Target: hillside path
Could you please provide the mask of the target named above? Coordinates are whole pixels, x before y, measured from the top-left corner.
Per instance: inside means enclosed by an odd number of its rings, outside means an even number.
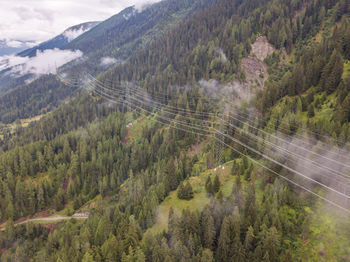
[[[14,224],[15,226],[28,223],[29,222],[42,222],[53,221],[68,220],[73,218],[78,219],[86,219],[89,217],[87,216],[79,216],[75,217],[71,216],[66,216],[54,215],[56,216],[46,217],[39,217],[28,219],[25,220]],[[0,225],[0,231],[4,231],[6,227],[6,222]]]

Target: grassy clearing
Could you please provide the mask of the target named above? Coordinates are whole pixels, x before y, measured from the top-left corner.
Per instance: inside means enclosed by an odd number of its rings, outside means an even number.
[[[37,121],[38,121],[46,115],[44,114],[30,118],[26,119],[21,119],[14,122],[10,124],[6,124],[0,123],[0,140],[4,139],[4,136],[2,132],[8,132],[8,131],[12,134],[15,132],[16,128],[21,127],[26,127],[31,123]]]
[[[43,114],[41,115],[39,115],[31,118],[25,119],[21,119],[17,121],[15,121],[15,122],[8,125],[11,129],[14,129],[18,127],[26,127],[31,123],[35,121],[37,121],[44,117],[45,115]]]
[[[308,235],[307,233],[308,238],[304,240],[300,239],[298,244],[297,257],[295,257],[295,261],[349,261],[350,247],[350,221],[348,216],[346,216],[338,210],[324,205],[321,201],[316,211],[306,208],[307,213],[309,214],[310,228]]]
[[[159,207],[157,213],[157,221],[155,225],[147,231],[154,233],[158,233],[162,231],[167,229],[169,211],[171,207],[178,213],[181,213],[184,209],[188,208],[193,211],[196,210],[201,210],[211,201],[207,198],[206,193],[204,190],[200,193],[194,194],[194,198],[188,201],[184,200],[177,199],[177,191],[175,190],[169,194],[169,195],[162,203]]]
[[[83,212],[88,212],[90,209],[95,207],[97,202],[102,200],[102,196],[101,195],[97,195],[94,199],[92,199],[87,202],[81,207],[76,211],[76,213]]]
[[[210,203],[210,199],[207,195],[205,188],[205,183],[208,176],[210,176],[213,180],[215,175],[218,175],[221,183],[221,190],[225,199],[231,195],[234,178],[231,174],[231,169],[232,163],[228,162],[219,169],[218,167],[216,171],[213,169],[202,172],[199,176],[191,177],[188,180],[191,185],[193,189],[194,194],[194,198],[190,200],[182,200],[177,197],[177,190],[172,191],[166,199],[159,205],[157,213],[157,219],[155,224],[148,231],[151,233],[155,234],[167,229],[168,220],[168,216],[170,208],[172,207],[174,211],[180,214],[182,211],[188,208],[192,211],[196,210],[200,211],[203,210],[206,205]]]
[[[320,104],[316,109],[316,105],[315,108],[315,115],[312,119],[307,116],[308,113],[306,109],[306,111],[294,113],[295,116],[305,125],[306,125],[307,121],[311,119],[319,121],[328,121],[332,118],[334,111],[335,106],[337,101],[335,92],[327,96],[325,92],[320,92],[322,93],[315,94],[314,97],[314,102],[311,104],[315,105],[315,101],[319,99],[321,100]],[[287,97],[282,99],[273,107],[272,108],[272,116],[276,116],[280,115],[286,105],[286,103],[287,99],[289,103],[292,103],[295,97]],[[311,91],[308,91],[301,95],[305,96]]]
[[[210,203],[210,196],[207,195],[205,187],[205,183],[209,175],[213,181],[215,175],[218,175],[221,184],[220,191],[222,192],[224,201],[231,195],[234,182],[236,177],[231,174],[233,161],[229,161],[219,168],[207,170],[201,173],[197,176],[191,177],[187,180],[192,186],[194,194],[194,198],[190,200],[182,200],[177,197],[177,190],[172,191],[169,196],[158,206],[156,223],[148,230],[148,232],[154,234],[162,232],[163,230],[167,230],[168,218],[170,208],[172,207],[175,212],[179,214],[184,210],[188,208],[192,211],[196,210],[200,211],[204,209],[206,205]],[[254,183],[256,190],[256,197],[258,201],[261,200],[262,192],[258,189],[262,183],[257,171],[257,166],[254,166],[254,170],[250,180]],[[241,189],[244,195],[245,193],[249,182],[247,182],[241,175]],[[241,159],[236,159],[237,163],[241,162]]]
[[[327,96],[326,100],[324,101],[319,109],[315,109],[315,115],[314,119],[324,121],[329,121],[330,118],[331,120],[334,110],[334,106],[336,102],[336,100],[335,93],[331,94],[332,95]],[[315,100],[317,98],[319,98],[323,95],[321,94],[319,94],[315,96]]]
[[[140,117],[134,120],[133,119],[131,113],[130,115],[127,119],[127,122],[129,126],[128,128],[127,143],[131,143],[135,142],[142,137],[142,132],[144,125],[147,125],[147,121],[144,121],[147,119],[143,116],[140,116]]]
[[[72,215],[74,213],[73,202],[74,201],[70,201],[65,205],[64,209],[61,210],[56,213],[61,216],[65,216]]]

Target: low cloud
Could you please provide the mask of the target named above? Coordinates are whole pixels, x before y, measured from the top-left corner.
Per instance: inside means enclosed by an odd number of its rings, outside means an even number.
[[[103,66],[109,66],[117,63],[118,61],[118,60],[112,57],[104,57],[100,59],[102,60],[101,61],[100,65]]]
[[[135,9],[133,9],[132,12],[131,12],[128,14],[124,14],[123,16],[125,20],[128,20],[137,13],[137,10]]]
[[[239,104],[244,100],[248,102],[253,98],[254,94],[254,93],[251,89],[247,88],[243,85],[242,85],[237,81],[232,81],[231,83],[223,85],[221,84],[216,80],[212,79],[208,81],[203,79],[199,81],[198,80],[199,85],[206,90],[210,94],[216,95],[221,94],[225,94],[226,98],[230,98],[232,103],[233,102]]]
[[[23,43],[19,41],[13,40],[8,41],[6,42],[7,46],[11,47],[16,48],[22,47]]]
[[[25,46],[29,48],[31,48],[40,44],[40,42],[28,41],[30,42],[25,42]]]
[[[0,62],[0,71],[13,67],[17,65],[24,64],[27,60],[28,59],[24,57],[14,56],[10,55],[12,56],[5,56],[1,57]]]
[[[149,7],[151,5],[155,3],[160,2],[160,0],[145,0],[147,1],[143,1],[137,2],[134,6],[134,7],[139,13],[143,11]]]
[[[225,54],[221,48],[217,48],[216,51],[220,58],[223,63],[226,63],[227,62],[227,58]]]
[[[33,74],[38,75],[52,73],[56,73],[56,68],[57,68],[75,59],[82,57],[83,53],[79,50],[74,51],[66,50],[52,49],[54,50],[37,51],[36,56],[31,58],[27,57],[12,56],[8,56],[0,57],[0,70],[10,68],[9,74],[18,75]]]
[[[90,27],[86,28],[80,27],[79,29],[73,30],[66,30],[63,34],[68,40],[69,42],[73,40],[82,34],[90,30],[92,28]]]

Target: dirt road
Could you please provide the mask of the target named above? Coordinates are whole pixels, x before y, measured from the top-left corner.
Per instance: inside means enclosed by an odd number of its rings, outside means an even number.
[[[40,217],[28,219],[21,222],[15,223],[15,226],[28,223],[29,222],[48,222],[52,221],[52,222],[64,220],[68,220],[73,218],[78,219],[86,219],[89,217],[87,216],[82,216],[76,217],[70,216],[66,216],[54,215],[56,216],[46,217]],[[0,231],[1,231],[5,230],[6,224],[6,222],[0,225]]]

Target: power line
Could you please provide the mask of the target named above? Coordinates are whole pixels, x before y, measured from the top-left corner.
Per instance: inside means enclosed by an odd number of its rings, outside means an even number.
[[[326,166],[324,168],[322,165],[320,166],[319,167],[320,163],[310,160],[309,160],[306,158],[307,161],[312,163],[313,164],[317,165],[318,168],[323,168],[336,173],[339,175],[346,176],[348,176],[337,171]],[[268,141],[266,141],[269,144],[271,144],[276,147],[286,152],[295,156],[297,156],[298,155],[294,153],[289,151],[289,150],[282,148]],[[255,135],[245,131],[243,131],[249,134],[247,135],[254,136],[257,140],[259,139],[260,142],[261,138],[258,138]],[[230,126],[240,130],[241,131],[243,130],[238,127],[229,123]],[[192,118],[185,116],[184,117],[188,119],[193,120],[193,118]],[[174,115],[176,115],[176,111],[175,113],[167,112]],[[221,120],[218,122],[222,122],[223,120],[222,118],[218,118]],[[207,121],[205,122],[213,124],[213,122]],[[139,102],[143,103],[143,102],[137,99],[134,100],[136,100]],[[106,87],[102,86],[101,87],[106,89]],[[158,108],[156,109],[160,109],[162,108]],[[194,119],[196,120],[198,120],[199,119]],[[227,123],[226,120],[225,123]],[[148,106],[147,104],[146,106]],[[166,106],[165,104],[164,106]],[[264,141],[266,140],[262,140]],[[300,157],[299,158],[300,160]]]
[[[222,135],[241,145],[242,146],[266,159],[286,169],[295,174],[313,182],[333,192],[343,196],[347,198],[350,198],[350,196],[349,196],[330,187],[320,182],[305,175],[298,171],[293,169],[288,166],[277,161],[263,153],[247,145],[236,139],[221,132],[220,130],[214,129],[217,133]],[[176,123],[181,124],[184,122],[172,120]],[[194,128],[193,126],[189,126],[186,122],[185,126]],[[153,114],[152,112],[146,110],[148,113]],[[126,103],[130,103],[129,101],[125,101]],[[163,116],[158,116],[159,117],[163,118],[161,117]],[[198,130],[198,127],[195,128]]]
[[[253,162],[265,169],[276,175],[286,181],[300,188],[317,197],[332,205],[337,207],[342,210],[350,214],[350,210],[349,210],[329,199],[320,195],[290,179],[286,177],[281,175],[270,168],[266,166],[252,158],[250,156],[243,153],[231,146],[227,144],[218,138],[214,136],[210,135],[202,134],[192,131],[190,131],[186,129],[178,128],[180,127],[171,126],[171,124],[167,124],[168,125],[173,128],[184,131],[184,132],[195,133],[198,135],[200,135],[215,139],[222,143],[226,146],[242,156],[244,156],[251,160]],[[155,121],[159,122],[163,124],[166,124],[166,123],[160,121],[156,119],[152,119]],[[112,102],[116,102],[107,97],[104,99],[106,99]],[[143,111],[147,112],[146,110],[140,109]],[[136,112],[139,114],[141,113]]]
[[[183,126],[190,128],[198,129],[199,128],[196,128],[190,124],[186,123],[185,125],[183,122],[175,121],[175,120],[163,117],[163,120],[165,120],[176,123]],[[329,187],[328,187],[321,183],[318,184],[338,194],[340,194],[346,197],[348,197],[348,196]],[[159,115],[157,116],[155,114],[151,112],[140,107],[136,106],[137,108],[141,110],[149,113],[150,114],[155,115],[156,117],[160,117]],[[224,136],[225,137],[227,137],[227,135],[219,130],[216,130],[215,128],[215,132],[220,134]],[[289,170],[290,171],[295,173],[296,171],[284,165],[283,167]],[[125,102],[129,104],[131,105],[129,106],[135,106],[129,101],[123,101]],[[247,145],[243,143],[240,144],[246,148],[247,148]],[[262,153],[257,151],[254,149],[252,149],[256,151],[255,153],[259,154],[263,154]],[[275,161],[275,163],[277,162],[278,165],[281,165],[281,163]],[[273,162],[274,162],[274,160],[270,158],[269,160]],[[101,92],[100,95],[102,94],[105,96],[107,95],[102,93],[104,92]],[[108,98],[112,96],[107,94]],[[308,177],[304,176],[304,178],[309,179]],[[229,137],[231,140],[235,138]],[[340,206],[335,203],[339,208]],[[238,142],[233,140],[235,142],[239,144]],[[318,195],[314,192],[312,192],[312,193]],[[331,200],[327,200],[328,203]],[[313,182],[318,182],[313,180]],[[308,189],[307,191],[311,193]],[[143,102],[139,100],[141,103]],[[192,132],[196,132],[194,131],[192,130]],[[280,175],[276,173],[276,174],[280,176]],[[115,97],[112,98],[115,99]],[[200,130],[202,131],[203,130],[199,129]],[[293,183],[295,183],[294,180]]]

